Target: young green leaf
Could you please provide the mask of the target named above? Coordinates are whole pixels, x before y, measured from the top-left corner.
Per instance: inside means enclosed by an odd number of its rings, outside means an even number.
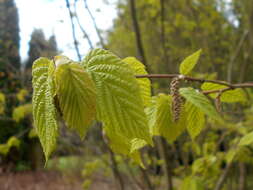
[[[227,86],[219,84],[208,82],[206,82],[201,85],[201,89],[204,91],[214,90],[218,90],[222,89],[227,88]]]
[[[145,112],[147,116],[148,120],[149,130],[150,130],[150,134],[153,136],[159,135],[159,133],[156,127],[155,126],[156,120],[157,108],[156,103],[157,105],[157,100],[158,96],[154,96],[151,98],[151,102],[149,106],[145,108]]]
[[[220,116],[216,110],[206,96],[194,89],[190,87],[188,88],[182,88],[179,90],[181,95],[188,101],[193,104],[193,105],[197,107],[203,112],[210,117],[216,120],[220,121],[222,120]]]
[[[156,108],[156,117],[155,115],[156,121],[154,126],[156,133],[157,133],[162,136],[165,137],[168,142],[171,143],[176,140],[178,136],[182,134],[182,133],[185,129],[185,115],[184,110],[182,110],[180,119],[176,122],[173,122],[172,117],[171,108],[172,100],[171,96],[162,94],[161,94],[157,97]]]
[[[77,131],[81,137],[84,137],[86,133],[88,128],[95,117],[96,111],[96,88],[94,83],[88,74],[80,64],[74,63],[69,62],[67,63],[58,65],[55,72],[55,77],[57,88],[57,96],[59,100],[59,104],[63,115],[63,117],[66,122],[68,127]]]
[[[231,90],[223,92],[220,99],[223,102],[231,103],[238,102],[243,102],[247,101],[246,95],[244,91],[243,90],[238,88],[238,89]],[[206,82],[202,84],[201,89],[204,91],[214,90],[218,90],[222,89],[227,88],[227,86],[218,84],[210,83],[211,82]],[[212,98],[216,98],[218,95],[218,93],[213,93],[208,96],[211,96]]]
[[[201,131],[203,128],[205,123],[205,119],[204,112],[202,111],[197,107],[191,103],[189,102],[187,102],[185,106],[185,109],[187,114],[186,118],[187,130],[189,133],[192,139],[194,140],[196,136],[198,136]]]
[[[190,73],[193,69],[197,63],[199,59],[200,55],[202,51],[201,49],[191,55],[184,59],[183,61],[180,65],[180,74],[186,75]]]
[[[124,136],[120,134],[118,134],[113,131],[111,131],[110,127],[106,126],[104,126],[106,137],[107,135],[109,143],[108,141],[110,147],[115,153],[124,155],[129,157],[137,164],[144,168],[140,154],[138,150],[140,148],[141,148],[146,145],[146,141],[144,141],[140,139],[133,139],[134,142],[129,141],[129,139]],[[131,146],[135,146],[134,148]]]
[[[244,146],[249,145],[253,143],[253,132],[251,132],[242,137],[239,143],[239,146]]]
[[[3,114],[4,113],[5,105],[5,95],[4,94],[0,92],[0,114]]]
[[[56,118],[56,109],[54,105],[54,93],[55,91],[53,83],[52,72],[54,65],[51,61],[45,58],[39,58],[33,63],[32,72],[33,80],[32,78],[33,90],[33,99],[32,99],[34,122],[37,132],[45,154],[46,161],[56,146],[56,142],[58,133],[58,128]]]
[[[28,115],[32,113],[32,105],[30,104],[23,104],[25,105],[21,105],[15,108],[14,109],[12,114],[12,118],[17,122],[18,122],[23,119]]]
[[[185,178],[184,179],[180,186],[179,190],[204,190],[205,188],[205,187],[202,181],[199,177],[191,176]]]
[[[127,63],[125,63],[116,56],[108,51],[100,49],[96,49],[91,51],[81,63],[90,75],[95,83],[97,90],[97,113],[98,119],[114,133],[123,136],[130,141],[135,138],[146,140],[149,144],[152,144],[152,140],[149,131],[146,115],[145,115],[143,103],[141,97],[140,88],[132,70]]]
[[[148,106],[150,104],[151,96],[151,83],[149,79],[147,78],[141,78],[137,79],[138,82],[141,90],[141,94],[144,105],[144,106]],[[123,58],[123,62],[127,63],[131,68],[134,72],[135,75],[143,75],[148,74],[145,68],[145,65],[144,65],[139,61],[135,58],[133,57],[128,57],[124,59]]]

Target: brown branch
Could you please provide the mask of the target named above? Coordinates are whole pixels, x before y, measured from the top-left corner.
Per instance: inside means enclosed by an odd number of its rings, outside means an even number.
[[[181,80],[196,82],[203,83],[207,82],[217,84],[226,86],[225,88],[216,90],[203,91],[202,93],[204,94],[208,94],[220,92],[222,93],[226,91],[231,90],[238,88],[252,88],[253,86],[253,82],[240,83],[236,84],[232,84],[225,81],[217,80],[212,80],[197,78],[186,76],[178,74],[148,74],[146,75],[137,75],[134,77],[139,78],[167,78],[171,79],[177,77],[181,78]]]
[[[242,83],[234,84],[230,84],[230,86],[222,89],[216,90],[212,90],[202,92],[205,94],[218,93],[216,92],[224,93],[225,91],[232,90],[238,88],[252,88],[253,86],[253,82],[250,82],[246,83]]]
[[[197,78],[186,76],[178,74],[148,74],[146,75],[136,75],[136,78],[169,78],[171,79],[177,77],[181,78],[182,80],[198,82],[202,83],[207,82],[214,83],[230,87],[232,86],[231,84],[225,81],[216,80],[212,80]]]

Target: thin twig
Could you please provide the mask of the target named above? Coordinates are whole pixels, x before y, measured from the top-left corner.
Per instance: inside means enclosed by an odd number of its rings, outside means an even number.
[[[84,4],[87,11],[91,18],[95,29],[101,45],[104,49],[106,49],[106,45],[105,44],[102,35],[101,37],[101,33],[96,23],[95,17],[93,15],[90,10],[88,5],[87,0],[84,0]]]
[[[160,0],[160,10],[161,14],[160,18],[161,26],[161,42],[163,53],[163,61],[167,64],[169,65],[168,70],[171,70],[171,65],[169,63],[169,57],[167,52],[166,41],[165,26],[165,22],[166,18],[165,17],[165,0]]]
[[[245,41],[247,36],[248,36],[249,32],[250,31],[246,30],[241,37],[239,44],[238,44],[236,49],[234,53],[232,55],[229,63],[228,68],[227,80],[230,82],[231,82],[232,76],[233,66],[236,59],[237,58],[240,51],[243,45],[244,41]]]
[[[221,190],[223,186],[223,184],[224,184],[230,169],[232,167],[233,163],[234,162],[231,162],[227,164],[223,172],[218,180],[218,182],[217,182],[215,187],[214,190]]]
[[[136,5],[136,1],[134,0],[130,0],[129,2],[131,14],[132,21],[133,27],[135,33],[135,37],[138,53],[140,57],[143,64],[145,65],[148,72],[150,71],[149,65],[148,65],[145,52],[143,45],[139,23],[137,17]]]
[[[73,17],[73,13],[71,11],[69,0],[66,0],[66,6],[68,10],[71,22],[72,31],[73,41],[74,39],[74,44],[78,59],[80,60],[78,61],[81,61],[81,57],[78,45],[78,42],[76,36],[75,27]]]
[[[240,162],[239,164],[238,162],[239,168],[239,182],[238,186],[239,184],[238,190],[244,190],[246,189],[245,185],[246,187],[246,180],[247,172],[246,168],[245,163]]]
[[[173,79],[171,78],[179,77],[183,80],[196,82],[203,83],[207,82],[217,84],[226,86],[225,88],[221,89],[205,91],[201,92],[204,94],[208,94],[220,92],[222,93],[226,91],[231,90],[238,88],[252,88],[253,86],[253,82],[240,83],[236,84],[232,84],[225,81],[217,80],[212,80],[197,78],[187,76],[183,76],[179,74],[150,74],[146,75],[137,75],[134,77],[139,78],[168,78]]]
[[[88,43],[90,47],[90,49],[93,49],[94,48],[90,38],[88,34],[82,26],[80,22],[80,21],[79,17],[77,13],[77,9],[76,4],[77,0],[75,0],[74,4],[75,16],[76,19],[79,27],[82,32],[84,36],[84,38],[86,38]]]

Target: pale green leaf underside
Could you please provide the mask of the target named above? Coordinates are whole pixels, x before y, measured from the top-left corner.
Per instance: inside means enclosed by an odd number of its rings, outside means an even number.
[[[187,112],[186,120],[187,126],[187,130],[193,140],[198,136],[203,128],[205,123],[205,119],[204,112],[203,112],[197,107],[192,104],[193,103],[187,102],[185,106],[186,114]]]
[[[171,107],[172,99],[170,95],[160,94],[156,99],[156,111],[153,113],[157,114],[155,116],[156,120],[154,125],[153,128],[154,134],[158,134],[166,138],[167,141],[171,143],[176,140],[178,136],[182,134],[182,133],[185,129],[185,115],[184,110],[182,110],[181,115],[181,116],[178,122],[173,122],[172,117]]]
[[[137,80],[139,84],[141,91],[141,95],[143,102],[144,106],[148,106],[150,104],[151,96],[151,83],[149,79],[147,78],[138,78]],[[134,72],[135,75],[143,75],[148,74],[145,68],[145,65],[144,65],[139,61],[135,58],[133,57],[128,57],[124,59],[123,58],[123,62],[127,63],[131,68]]]
[[[34,123],[45,154],[47,160],[55,147],[58,133],[58,128],[56,118],[56,111],[53,98],[54,90],[53,80],[51,75],[49,75],[49,68],[53,68],[53,62],[45,58],[38,58],[33,64],[32,72],[33,80],[32,79],[33,87],[33,109]]]
[[[59,100],[60,108],[62,112],[64,120],[66,121],[68,127],[77,131],[81,137],[84,137],[86,133],[88,128],[95,117],[96,111],[96,88],[94,83],[91,79],[87,72],[86,73],[82,66],[76,63],[67,63],[63,64],[59,64],[55,72],[55,76],[57,88],[57,96]]]
[[[145,112],[147,116],[148,120],[149,129],[150,133],[152,136],[156,136],[160,134],[159,133],[157,129],[158,128],[155,128],[156,119],[157,109],[157,96],[153,96],[151,99],[151,101],[150,105],[146,108],[145,107]]]
[[[235,158],[237,153],[238,153],[238,148],[233,148],[231,149],[226,153],[225,158],[226,162],[228,163],[232,162]]]
[[[203,183],[198,177],[192,176],[191,176],[184,178],[184,179],[180,186],[179,190],[204,190],[205,188]]]
[[[224,91],[226,92],[222,93],[221,98],[220,98],[222,102],[232,103],[237,102],[243,102],[247,101],[246,95],[244,91],[241,89],[233,89],[235,90]],[[218,84],[210,83],[211,82],[206,82],[202,84],[201,89],[204,91],[214,90],[218,90],[227,88],[227,86]],[[218,95],[218,93],[213,93],[209,95],[213,98],[216,98]]]
[[[140,148],[141,148],[146,145],[146,141],[142,142],[144,141],[140,139],[134,139],[135,142],[133,143],[127,139],[123,136],[112,131],[106,126],[104,126],[105,132],[109,140],[109,145],[110,147],[115,153],[124,155],[130,157],[135,163],[140,165],[140,166],[144,167],[140,154],[138,150]],[[136,144],[136,142],[138,147],[135,147],[133,151],[132,147],[133,145],[135,146]],[[144,143],[145,144],[140,144],[140,143]]]
[[[198,50],[198,51],[189,56],[183,60],[183,61],[180,65],[180,74],[186,75],[190,73],[193,69],[197,63],[198,61],[202,50]]]
[[[97,115],[99,120],[113,133],[122,136],[129,141],[136,138],[145,140],[150,144],[152,144],[152,140],[149,131],[147,119],[144,110],[139,85],[134,75],[134,73],[127,64],[120,60],[119,58],[108,51],[100,49],[96,49],[91,51],[81,63],[90,75],[95,83],[97,90]]]
[[[252,132],[248,134],[247,134],[241,138],[241,139],[239,143],[240,146],[244,146],[249,145],[253,143],[253,132]]]
[[[222,120],[220,116],[214,107],[211,103],[206,96],[194,89],[189,87],[190,88],[181,88],[180,90],[180,94],[188,101],[200,109],[200,110],[213,119],[220,121]]]

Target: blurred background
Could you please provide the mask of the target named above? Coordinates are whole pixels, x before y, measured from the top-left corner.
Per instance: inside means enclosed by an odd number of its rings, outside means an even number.
[[[193,75],[200,78],[224,80],[235,83],[253,81],[253,0],[69,0],[0,0],[0,190],[79,190],[83,189],[100,190],[133,190],[222,190],[253,190],[253,146],[247,146],[239,149],[233,149],[233,142],[243,135],[249,133],[253,128],[253,109],[251,105],[253,95],[251,91],[247,91],[248,103],[238,103],[234,105],[224,105],[224,117],[231,122],[226,125],[221,126],[208,120],[205,129],[194,143],[185,133],[173,144],[162,143],[163,149],[158,145],[154,148],[147,147],[142,150],[142,155],[147,169],[143,170],[124,157],[112,153],[103,142],[100,126],[92,127],[84,142],[77,135],[66,130],[62,122],[61,126],[57,149],[46,165],[40,144],[33,126],[31,99],[32,94],[31,79],[31,69],[33,61],[42,56],[52,58],[56,55],[63,54],[77,61],[83,59],[89,50],[98,47],[108,49],[122,58],[130,56],[136,57],[145,64],[149,73],[178,73],[178,66],[184,58],[199,49],[203,50],[199,65]],[[152,80],[154,93],[169,93],[169,80]],[[217,185],[222,179],[222,188],[217,189]]]

